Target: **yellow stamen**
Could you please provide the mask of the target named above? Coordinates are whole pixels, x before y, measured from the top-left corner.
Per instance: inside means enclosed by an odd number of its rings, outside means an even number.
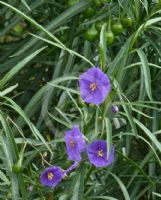
[[[54,176],[55,175],[51,172],[48,172],[47,176],[48,178],[48,180],[52,180]]]
[[[99,157],[103,157],[104,154],[102,149],[100,151],[99,149],[97,153]]]
[[[75,147],[75,143],[71,140],[70,141],[70,145],[73,149]]]
[[[90,88],[92,92],[95,91],[96,87],[96,84],[95,83],[91,83],[90,86]]]

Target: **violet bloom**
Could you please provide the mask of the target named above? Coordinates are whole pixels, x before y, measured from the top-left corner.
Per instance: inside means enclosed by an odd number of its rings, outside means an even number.
[[[104,167],[110,165],[114,160],[114,147],[112,144],[111,152],[109,156],[109,158],[107,158],[107,145],[106,141],[102,140],[97,140],[93,142],[88,146],[87,151],[87,153],[90,163],[96,166],[97,167]]]
[[[95,68],[91,68],[82,74],[80,75],[79,84],[80,88],[80,92],[81,96],[84,101],[85,102],[97,105],[101,104],[105,99],[109,93],[110,91],[110,81],[107,75],[102,72],[100,68],[99,68],[93,67]]]
[[[74,125],[72,130],[70,130],[66,131],[65,135],[64,139],[65,138],[67,152],[69,159],[75,161],[79,162],[81,159],[81,153],[85,150],[86,146],[85,139],[84,141],[83,135],[80,131],[78,126],[76,125]]]
[[[62,169],[59,167],[54,166],[46,168],[44,172],[41,174],[40,179],[41,184],[45,186],[50,186],[48,187],[54,188],[64,177],[64,173]]]

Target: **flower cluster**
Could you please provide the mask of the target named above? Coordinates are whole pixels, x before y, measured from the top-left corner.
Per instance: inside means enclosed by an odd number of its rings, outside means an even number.
[[[111,164],[114,160],[114,147],[112,144],[110,155],[107,156],[107,142],[104,140],[96,140],[91,143],[88,146],[85,141],[84,136],[77,125],[74,125],[72,129],[65,132],[64,138],[66,145],[66,150],[68,157],[68,159],[74,161],[74,164],[70,166],[67,170],[64,170],[58,166],[53,166],[46,168],[44,172],[41,174],[40,179],[41,184],[53,188],[70,172],[77,167],[82,158],[81,155],[84,152],[86,152],[90,163],[96,167],[105,167]],[[110,82],[107,76],[100,69],[95,67],[90,69],[81,75],[79,81],[80,91],[83,101],[89,103],[93,104],[98,105],[104,101],[110,91]]]
[[[113,162],[114,158],[114,146],[112,146],[111,151],[109,157],[107,157],[107,142],[103,140],[96,140],[86,147],[85,141],[83,135],[80,131],[78,127],[78,126],[75,125],[72,130],[66,132],[65,138],[67,151],[68,156],[70,160],[77,161],[81,162],[81,153],[86,150],[90,163],[97,167],[104,167],[109,165]]]
[[[104,167],[110,165],[114,160],[114,146],[112,146],[111,151],[109,157],[107,157],[107,145],[106,141],[102,140],[96,140],[87,146],[85,142],[83,134],[80,131],[78,126],[74,125],[72,129],[73,130],[70,130],[66,131],[64,139],[65,139],[66,147],[67,152],[69,160],[75,161],[76,162],[72,165],[66,170],[64,170],[57,166],[58,167],[54,166],[44,169],[46,170],[41,174],[40,181],[42,184],[53,188],[71,171],[76,168],[81,160],[81,154],[82,152],[86,152],[89,160],[91,164],[92,164],[96,167]]]

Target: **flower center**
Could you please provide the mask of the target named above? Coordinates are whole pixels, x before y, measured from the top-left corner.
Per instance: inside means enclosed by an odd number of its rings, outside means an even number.
[[[51,172],[48,172],[47,176],[48,180],[52,180],[54,176],[55,175]]]
[[[70,141],[70,145],[73,149],[75,146],[75,142],[71,140]]]
[[[96,83],[91,83],[90,86],[90,88],[92,92],[95,91],[96,87]]]
[[[101,149],[99,150],[98,150],[97,154],[99,157],[103,157],[104,154],[102,149]]]

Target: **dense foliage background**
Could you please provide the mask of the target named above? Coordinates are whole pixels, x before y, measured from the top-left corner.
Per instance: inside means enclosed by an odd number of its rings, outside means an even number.
[[[0,2],[0,117],[0,199],[11,199],[16,200],[20,199],[75,200],[103,199],[116,200],[128,199],[133,200],[156,200],[161,198],[161,162],[160,158],[161,148],[160,138],[161,130],[161,19],[161,0],[116,0],[110,1],[74,0],[70,1],[62,0],[5,0]],[[115,149],[115,161],[111,166],[98,169],[90,165],[85,158],[78,168],[74,171],[53,190],[42,186],[39,181],[40,174],[48,165],[58,165],[65,169],[73,163],[67,159],[63,137],[65,131],[73,126],[73,124],[79,124],[81,131],[86,135],[87,143],[96,138],[101,138],[109,140],[111,135]],[[100,66],[110,78],[112,86],[111,93],[101,107],[85,104],[80,97],[78,85],[78,76],[92,66]],[[111,113],[111,105],[118,105],[119,112]]]

